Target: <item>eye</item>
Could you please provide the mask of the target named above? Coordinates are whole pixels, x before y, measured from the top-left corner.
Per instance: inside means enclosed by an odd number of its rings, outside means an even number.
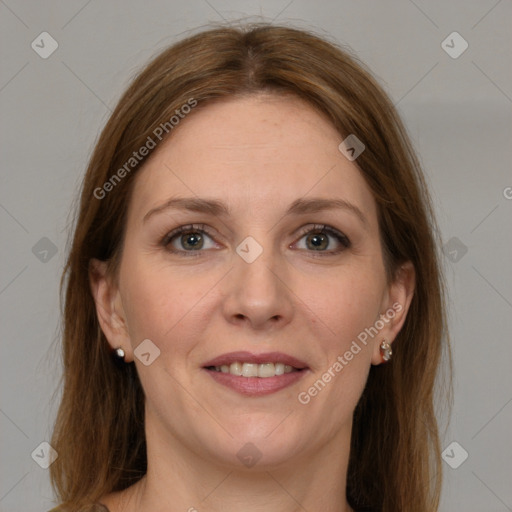
[[[162,239],[161,243],[170,253],[178,253],[184,256],[191,256],[196,257],[201,255],[201,250],[216,248],[214,243],[208,247],[205,243],[209,238],[213,243],[213,238],[204,224],[191,224],[178,227],[169,233]],[[330,226],[322,224],[316,224],[312,226],[307,226],[301,230],[301,239],[305,238],[305,249],[306,251],[320,253],[314,256],[322,257],[337,254],[350,247],[352,242],[342,233],[336,229]],[[332,246],[331,239],[334,239],[334,245],[339,247],[329,250],[325,250]]]
[[[201,249],[205,249],[214,248],[214,246],[205,246],[205,241],[208,239],[212,240],[212,238],[203,224],[193,224],[179,227],[169,233],[162,239],[161,244],[168,250],[173,253],[180,253],[187,256],[199,256]],[[194,252],[198,254],[189,254]]]
[[[310,251],[322,253],[314,256],[326,256],[339,253],[351,246],[351,243],[347,236],[331,226],[320,224],[316,224],[312,227],[308,226],[302,230],[302,236],[305,240],[305,249]],[[329,251],[325,250],[332,246],[330,239],[335,239],[334,246],[338,245],[338,247],[330,250]]]

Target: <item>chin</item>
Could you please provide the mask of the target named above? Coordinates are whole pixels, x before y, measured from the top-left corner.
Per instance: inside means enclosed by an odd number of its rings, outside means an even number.
[[[219,445],[211,446],[213,455],[225,463],[240,469],[256,469],[267,470],[274,469],[290,461],[298,455],[302,443],[299,434],[295,435],[289,428],[278,433],[271,431],[277,427],[278,422],[269,427],[266,423],[263,435],[262,429],[257,430],[240,428],[237,432],[232,432],[233,436],[219,451]]]

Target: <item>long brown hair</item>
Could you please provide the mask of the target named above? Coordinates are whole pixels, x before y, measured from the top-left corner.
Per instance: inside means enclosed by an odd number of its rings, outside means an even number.
[[[416,274],[415,291],[406,321],[393,346],[394,356],[391,364],[372,366],[364,392],[355,410],[347,482],[347,498],[353,507],[369,506],[384,512],[431,512],[438,509],[441,485],[440,441],[434,406],[435,385],[444,348],[450,368],[451,362],[446,327],[443,285],[438,253],[439,242],[430,199],[420,166],[404,127],[392,103],[365,66],[350,51],[309,32],[286,27],[261,24],[237,28],[220,26],[189,37],[160,53],[137,76],[122,97],[98,139],[84,179],[74,233],[60,288],[67,286],[63,311],[63,394],[51,443],[60,456],[50,468],[52,484],[63,505],[75,510],[111,492],[121,490],[138,481],[146,473],[146,450],[144,428],[144,395],[133,363],[117,365],[98,322],[88,276],[90,258],[107,261],[114,276],[121,256],[128,204],[135,175],[147,157],[114,182],[111,177],[124,167],[134,151],[145,145],[156,129],[192,98],[200,107],[215,99],[264,91],[297,95],[327,116],[343,138],[354,133],[367,147],[356,160],[377,202],[383,249],[390,280],[402,262],[412,261]],[[98,191],[110,180],[113,185],[107,194]]]

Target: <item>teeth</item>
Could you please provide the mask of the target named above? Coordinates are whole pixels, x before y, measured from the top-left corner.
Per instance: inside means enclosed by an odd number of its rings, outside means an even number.
[[[247,377],[257,377],[258,375],[258,370],[259,364],[243,363],[242,370],[242,376]]]
[[[271,377],[275,376],[275,365],[272,363],[264,363],[266,364],[262,364],[258,365],[258,377]]]
[[[242,364],[238,362],[237,362],[230,364],[230,369],[229,373],[233,374],[234,375],[241,376],[242,374]]]
[[[277,376],[294,371],[299,371],[291,366],[280,363],[262,363],[264,364],[248,363],[235,362],[230,365],[215,366],[215,370],[219,372],[232,374],[232,375],[248,377],[255,377],[264,378]]]

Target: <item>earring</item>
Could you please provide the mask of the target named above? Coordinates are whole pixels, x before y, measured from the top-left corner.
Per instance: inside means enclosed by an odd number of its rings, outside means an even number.
[[[380,350],[382,357],[384,361],[389,361],[391,358],[392,354],[392,350],[390,345],[387,341],[383,340],[380,345]]]
[[[114,354],[115,352],[115,356],[120,360],[123,360],[124,362],[125,353],[123,349],[124,348],[118,347],[120,348],[115,349]]]

